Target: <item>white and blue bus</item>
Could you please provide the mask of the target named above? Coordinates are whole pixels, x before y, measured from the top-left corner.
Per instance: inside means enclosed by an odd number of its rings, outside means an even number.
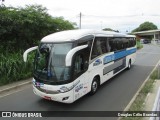
[[[47,36],[42,39],[39,46],[33,47],[25,51],[23,56],[25,62],[27,59],[27,54],[33,50],[37,49],[34,62],[33,83],[33,90],[35,94],[43,98],[55,101],[66,103],[71,103],[75,101],[83,96],[88,93],[93,94],[97,91],[100,85],[122,71],[127,68],[130,69],[132,64],[135,62],[136,54],[136,40],[134,35],[127,35],[114,32],[105,31],[85,30],[67,30],[69,31],[64,31],[51,34]]]

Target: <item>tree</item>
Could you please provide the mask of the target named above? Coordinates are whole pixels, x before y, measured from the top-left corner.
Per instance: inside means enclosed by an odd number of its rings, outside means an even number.
[[[154,30],[158,29],[156,25],[151,22],[147,22],[149,21],[145,22],[139,25],[140,26],[132,31],[133,32],[145,31],[150,30]]]
[[[74,25],[77,25],[74,23],[72,23],[67,20],[66,19],[65,21],[63,17],[55,17],[57,18],[53,18],[53,23],[54,21],[56,31],[69,30],[74,29]]]
[[[59,18],[55,17],[55,18],[49,15],[46,8],[40,5],[30,5],[23,8],[18,8],[10,7],[0,6],[0,17],[1,15],[0,24],[0,37],[1,35],[0,43],[1,43],[0,47],[0,51],[8,51],[12,52],[15,51],[24,50],[30,47],[37,45],[41,38],[42,38],[47,35],[58,31],[74,29],[74,24],[66,20],[65,20],[61,17]]]
[[[118,30],[114,30],[110,28],[105,28],[102,30],[107,31],[120,32]]]

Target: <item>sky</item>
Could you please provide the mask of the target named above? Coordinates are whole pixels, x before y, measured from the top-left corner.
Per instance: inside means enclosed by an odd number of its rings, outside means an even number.
[[[47,8],[48,9],[48,13],[54,17],[60,17],[60,16],[64,17],[64,19],[68,20],[77,24],[77,27],[79,27],[80,17],[80,12],[82,13],[81,22],[81,28],[84,29],[99,29],[110,28],[116,30],[118,30],[123,33],[127,32],[131,32],[132,30],[136,28],[142,23],[146,21],[153,22],[160,30],[160,0],[6,0],[2,3],[6,6],[20,7],[24,7],[26,5],[31,5],[36,4],[41,5]],[[2,0],[0,0],[1,3]]]

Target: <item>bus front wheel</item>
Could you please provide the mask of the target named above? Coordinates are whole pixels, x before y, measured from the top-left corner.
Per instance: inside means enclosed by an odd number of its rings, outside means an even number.
[[[99,85],[99,81],[98,77],[95,77],[92,82],[91,87],[90,95],[91,94],[92,95],[96,93],[98,89]]]

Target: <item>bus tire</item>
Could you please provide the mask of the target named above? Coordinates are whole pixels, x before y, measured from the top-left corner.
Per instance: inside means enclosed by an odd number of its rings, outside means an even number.
[[[128,70],[132,69],[131,68],[131,58],[128,63],[127,71]]]
[[[98,77],[94,77],[93,82],[92,80],[91,88],[90,95],[94,95],[97,91],[99,86],[99,81]]]

